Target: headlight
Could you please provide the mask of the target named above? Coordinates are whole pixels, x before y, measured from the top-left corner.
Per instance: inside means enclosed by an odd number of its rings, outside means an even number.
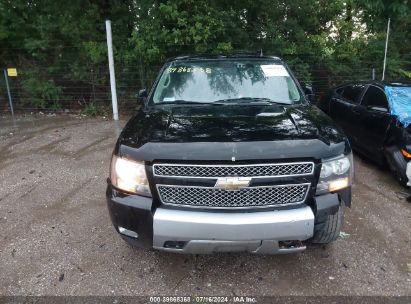
[[[111,167],[111,181],[113,185],[117,188],[128,192],[142,195],[147,196],[151,196],[151,193],[146,175],[145,166],[143,162],[137,162],[118,157],[119,156],[113,156]]]
[[[347,157],[344,157],[330,161],[326,162],[325,161],[322,165],[320,176],[320,178],[326,178],[332,175],[333,174],[337,175],[341,175],[347,172],[350,168],[350,161]]]
[[[351,186],[353,173],[353,161],[352,154],[349,155],[326,161],[322,163],[321,171],[316,193],[317,195],[326,193],[330,192],[334,192],[347,187]]]

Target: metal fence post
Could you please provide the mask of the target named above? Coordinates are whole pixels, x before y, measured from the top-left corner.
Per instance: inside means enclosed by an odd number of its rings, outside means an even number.
[[[118,111],[117,97],[116,88],[115,74],[114,63],[113,55],[112,38],[111,23],[110,19],[105,21],[106,27],[107,41],[108,55],[109,65],[110,79],[111,91],[112,99],[113,119],[115,120],[119,120]]]
[[[389,36],[390,28],[390,18],[388,19],[387,30],[386,36],[385,49],[384,56],[383,69],[382,76],[382,80],[383,82],[385,78],[386,64],[387,53],[388,45]]]
[[[14,117],[14,110],[13,105],[12,98],[9,85],[7,72],[5,68],[4,71],[4,75],[6,86],[7,91],[8,95],[9,103],[11,112],[13,117]]]

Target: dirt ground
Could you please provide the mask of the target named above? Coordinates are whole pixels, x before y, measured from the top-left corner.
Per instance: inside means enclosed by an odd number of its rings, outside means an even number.
[[[105,198],[105,192],[110,156],[120,128],[126,121],[120,121],[120,127],[111,121],[70,116],[44,117],[22,117],[13,122],[9,117],[0,117],[0,295],[248,295],[411,295],[411,204],[404,199],[404,190],[388,172],[360,158],[355,156],[356,181],[353,191],[353,207],[346,210],[346,219],[342,237],[332,245],[325,247],[310,247],[303,253],[291,255],[263,256],[247,254],[182,255],[133,249],[126,245],[116,233],[109,219]]]

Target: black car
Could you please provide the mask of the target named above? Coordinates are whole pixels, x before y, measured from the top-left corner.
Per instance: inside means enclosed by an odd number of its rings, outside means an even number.
[[[409,125],[411,121],[411,84],[372,81],[368,82],[360,82],[347,84],[337,87],[331,91],[326,99],[319,106],[341,126],[349,138],[353,149],[381,165],[387,162],[401,184],[406,185],[409,179],[406,173],[408,164],[411,159],[411,129]],[[411,173],[411,167],[407,170]]]
[[[127,242],[134,245],[181,253],[209,253],[219,251],[244,251],[267,254],[304,251],[306,242],[329,243],[337,239],[342,225],[344,206],[350,206],[353,163],[351,150],[348,140],[329,117],[306,99],[302,89],[285,63],[277,57],[248,55],[227,56],[184,56],[168,61],[161,70],[150,92],[143,90],[139,93],[141,106],[122,131],[114,150],[107,190],[107,202],[114,227]]]

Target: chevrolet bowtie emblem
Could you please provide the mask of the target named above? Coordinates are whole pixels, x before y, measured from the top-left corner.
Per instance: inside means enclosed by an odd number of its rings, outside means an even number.
[[[251,179],[252,178],[242,177],[225,177],[223,178],[218,178],[216,183],[215,186],[217,188],[224,189],[230,191],[236,191],[242,188],[249,186]]]

